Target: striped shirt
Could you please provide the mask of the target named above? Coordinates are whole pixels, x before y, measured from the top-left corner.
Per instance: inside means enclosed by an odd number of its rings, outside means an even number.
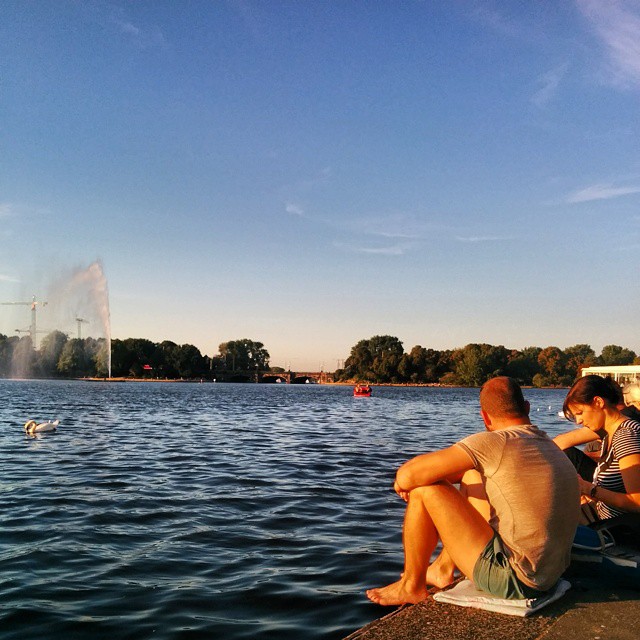
[[[596,485],[618,493],[627,493],[624,483],[619,464],[620,459],[632,454],[640,454],[640,423],[629,419],[621,424],[614,434],[609,445],[609,436],[605,436],[602,442],[601,455],[595,472],[593,481]],[[602,519],[612,518],[626,513],[609,506],[599,501],[597,507],[598,516]]]

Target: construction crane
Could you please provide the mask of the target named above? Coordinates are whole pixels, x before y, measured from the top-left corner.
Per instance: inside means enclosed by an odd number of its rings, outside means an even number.
[[[37,312],[37,305],[45,306],[49,303],[46,301],[38,301],[34,295],[31,302],[2,302],[0,305],[18,305],[22,306],[26,305],[31,307],[31,323],[29,329],[25,330],[15,330],[19,333],[28,333],[31,337],[33,349],[37,349],[36,339],[37,341],[37,326],[36,322]]]
[[[85,319],[78,317],[76,317],[78,336],[77,334],[78,339],[81,339],[81,327],[82,323],[89,323],[89,321]]]

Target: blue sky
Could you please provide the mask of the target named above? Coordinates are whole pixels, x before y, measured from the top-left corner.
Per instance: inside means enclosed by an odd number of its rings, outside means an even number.
[[[6,0],[0,4],[0,302],[50,297],[54,283],[100,259],[109,285],[112,337],[140,337],[194,344],[211,356],[222,341],[246,337],[264,342],[275,364],[299,369],[334,368],[358,340],[378,334],[396,335],[408,350],[415,344],[441,349],[479,342],[522,347],[620,344],[640,352],[638,274],[640,240],[640,2],[584,0],[558,3],[423,1],[366,2],[138,1],[33,2]],[[0,307],[0,332],[10,335],[29,320],[27,307]],[[38,316],[39,327],[76,333],[74,322],[61,327],[52,301]]]

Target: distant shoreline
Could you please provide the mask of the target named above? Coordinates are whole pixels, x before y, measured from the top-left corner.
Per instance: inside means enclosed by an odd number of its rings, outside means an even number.
[[[138,383],[142,382],[163,383],[206,384],[218,384],[222,385],[231,384],[237,384],[252,385],[256,382],[231,383],[227,382],[220,382],[204,379],[183,379],[149,378],[113,377],[111,378],[68,378],[74,380],[96,382],[129,382]],[[427,387],[451,389],[479,389],[479,386],[448,385],[440,383],[366,383],[373,387],[407,387],[416,388]],[[341,381],[339,382],[313,383],[311,386],[340,386],[351,387],[358,383],[354,381]],[[568,389],[568,386],[554,386],[536,387],[529,385],[520,385],[524,389]],[[306,386],[300,384],[292,385],[286,382],[284,386]],[[274,383],[257,383],[266,386],[272,386]]]
[[[204,379],[183,379],[116,377],[109,378],[97,377],[69,378],[43,378],[0,378],[4,380],[27,381],[41,380],[56,381],[78,381],[102,383],[124,382],[129,383],[156,383],[189,384],[212,384],[221,385],[232,384],[255,385],[255,382],[227,382]],[[389,387],[463,389],[480,389],[480,386],[449,385],[440,383],[366,383],[373,387]],[[308,385],[302,384],[283,383],[283,385],[277,385],[273,383],[257,383],[263,386],[329,386],[352,387],[359,383],[353,381],[341,381],[337,382],[316,382]],[[568,389],[570,386],[551,386],[537,387],[530,385],[520,385],[522,389]]]

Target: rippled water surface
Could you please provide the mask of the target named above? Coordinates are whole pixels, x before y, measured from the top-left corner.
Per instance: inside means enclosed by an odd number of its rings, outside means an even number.
[[[363,589],[396,580],[402,565],[400,529],[404,503],[390,490],[396,467],[414,454],[446,446],[483,427],[478,416],[478,389],[375,388],[372,398],[353,398],[349,387],[320,386],[0,381],[0,433],[2,524],[0,531],[0,633],[3,639],[189,638],[260,639],[339,639],[386,612],[366,600]],[[533,390],[524,392],[532,405],[532,420],[553,434],[567,426],[556,416],[566,391]],[[21,427],[27,419],[60,418],[59,431],[29,439]]]

